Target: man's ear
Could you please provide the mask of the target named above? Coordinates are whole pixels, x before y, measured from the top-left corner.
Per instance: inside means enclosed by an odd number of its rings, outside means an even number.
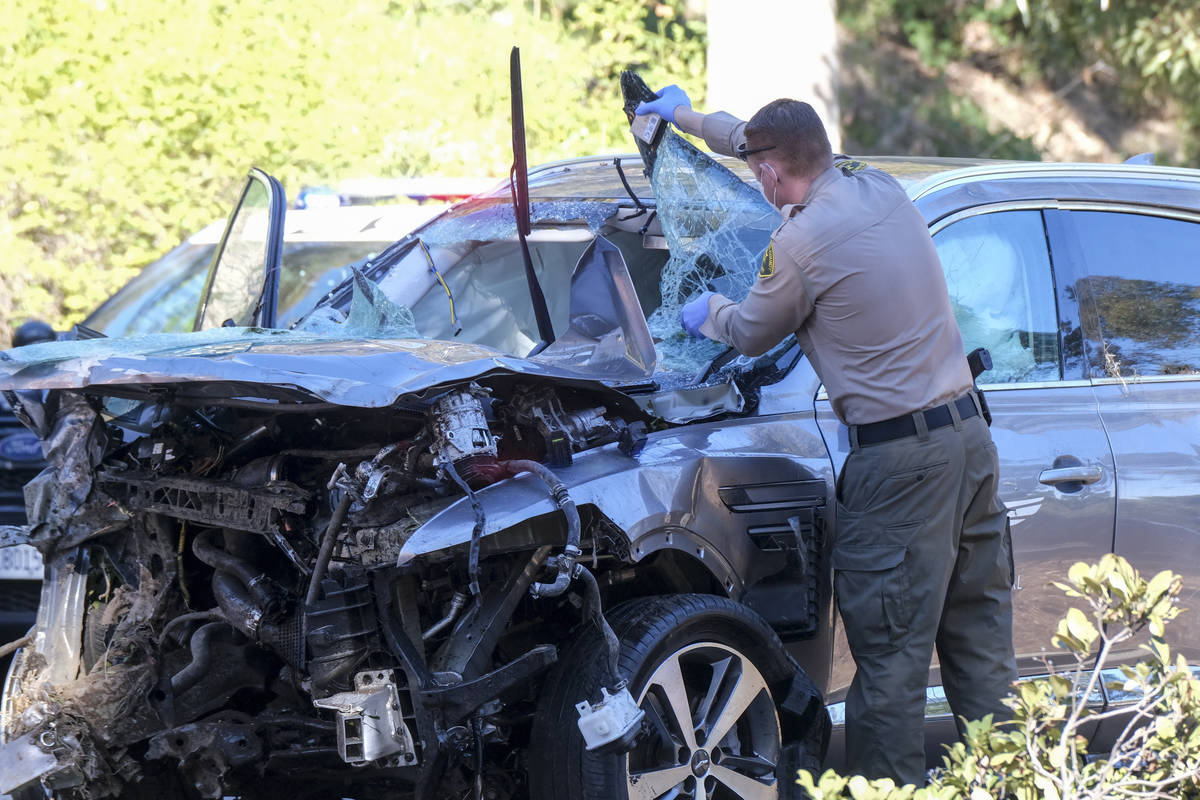
[[[778,184],[778,176],[774,168],[771,164],[764,162],[760,167],[760,184],[762,175],[769,172],[773,180]]]

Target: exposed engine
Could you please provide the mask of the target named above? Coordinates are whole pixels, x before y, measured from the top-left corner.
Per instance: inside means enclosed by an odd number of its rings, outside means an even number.
[[[472,382],[405,399],[386,414],[326,404],[171,398],[135,403],[64,393],[53,433],[55,467],[36,481],[45,512],[32,529],[49,567],[37,642],[13,671],[3,722],[5,742],[24,742],[44,785],[66,796],[94,798],[167,794],[183,774],[188,792],[203,797],[254,796],[264,774],[304,790],[354,784],[354,796],[513,797],[522,795],[521,741],[528,736],[535,679],[556,661],[556,633],[592,621],[605,627],[594,578],[581,562],[584,521],[552,469],[571,464],[575,452],[610,443],[632,455],[645,439],[645,424],[627,409],[613,409],[585,393],[528,384],[488,387]],[[521,530],[482,541],[486,520],[477,492],[521,473],[531,473],[552,499],[554,512],[531,519]],[[471,540],[419,558],[401,558],[405,545],[421,526],[465,496],[475,511]],[[589,529],[595,559],[599,533]]]

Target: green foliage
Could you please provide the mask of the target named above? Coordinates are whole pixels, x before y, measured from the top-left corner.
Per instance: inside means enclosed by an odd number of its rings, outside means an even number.
[[[839,16],[858,35],[872,37],[882,35],[904,42],[917,50],[925,64],[934,67],[941,67],[951,60],[963,58],[969,54],[964,43],[963,31],[970,22],[982,22],[994,27],[999,41],[1008,41],[1007,29],[1019,14],[1018,0],[995,0],[988,2],[973,0],[843,0],[839,4]]]
[[[1024,38],[1037,58],[1066,69],[1075,68],[1101,61],[1114,67],[1118,81],[1128,94],[1150,104],[1172,101],[1179,103],[1187,124],[1193,132],[1200,123],[1200,106],[1195,102],[1200,90],[1200,5],[1193,0],[1029,0],[1024,15]],[[1193,158],[1200,150],[1200,144],[1193,139],[1190,143]]]
[[[841,18],[857,35],[871,37],[882,35],[916,48],[924,64],[938,69],[950,61],[981,57],[1003,65],[1018,83],[1030,75],[1049,78],[1059,86],[1079,77],[1086,78],[1094,67],[1108,65],[1124,104],[1147,106],[1177,103],[1183,115],[1186,153],[1191,160],[1200,159],[1200,143],[1195,134],[1200,124],[1200,24],[1200,4],[1192,0],[948,0],[844,0],[838,5]],[[981,54],[973,50],[969,31],[982,25],[1001,53]]]
[[[629,62],[642,62],[649,83],[685,83],[700,103],[704,81],[704,30],[682,16],[682,3],[621,0],[557,4],[535,17],[539,4],[500,0],[360,0],[335,7],[312,0],[267,0],[255,3],[203,0],[182,4],[145,0],[18,0],[0,19],[0,87],[6,100],[0,109],[0,252],[0,343],[24,318],[37,316],[60,328],[80,319],[138,269],[194,231],[229,212],[247,167],[257,165],[280,178],[293,195],[304,185],[349,177],[431,175],[505,176],[510,163],[509,48],[521,46],[529,157],[532,164],[594,152],[632,150],[614,75]]]
[[[1056,584],[1071,597],[1082,599],[1085,609],[1072,608],[1058,626],[1052,643],[1068,652],[1075,662],[1071,670],[1019,683],[1006,701],[1013,713],[1012,720],[996,723],[990,718],[967,722],[963,740],[952,746],[927,787],[897,786],[890,780],[867,780],[861,776],[843,777],[830,770],[818,777],[801,770],[798,782],[814,800],[986,800],[997,797],[1018,800],[1116,800],[1120,798],[1195,798],[1200,792],[1200,685],[1182,656],[1173,657],[1164,637],[1166,625],[1179,614],[1180,577],[1166,570],[1145,581],[1123,558],[1109,554],[1093,565],[1077,563],[1070,570],[1066,584]],[[1120,666],[1121,679],[1106,687],[1131,699],[1131,703],[1096,711],[1088,704],[1098,693],[1113,652],[1145,632],[1149,641],[1140,646],[1147,658],[1141,664]],[[1130,716],[1110,753],[1089,755],[1082,727],[1125,716]]]

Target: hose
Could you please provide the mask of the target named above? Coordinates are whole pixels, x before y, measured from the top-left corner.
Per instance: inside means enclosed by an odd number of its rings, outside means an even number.
[[[554,597],[563,594],[569,585],[575,561],[582,552],[580,548],[581,534],[580,518],[575,503],[571,498],[565,485],[551,470],[539,462],[521,459],[502,462],[509,475],[515,476],[521,472],[530,472],[539,478],[549,487],[552,498],[558,508],[564,512],[567,520],[567,541],[563,553],[551,560],[556,562],[557,572],[555,579],[552,583],[534,583],[529,590],[534,597]]]
[[[248,592],[240,580],[232,574],[218,571],[212,577],[212,590],[218,605],[229,624],[253,640],[257,641],[264,611],[249,596]]]
[[[478,577],[479,551],[482,536],[485,526],[485,517],[483,509],[475,493],[464,479],[458,473],[450,461],[442,461],[441,467],[467,495],[472,506],[474,517],[474,523],[469,548],[468,566],[469,578],[469,587],[473,596],[478,596],[481,592]]]
[[[196,685],[208,671],[211,665],[212,658],[211,639],[220,630],[226,628],[226,622],[210,622],[198,628],[191,638],[190,643],[192,661],[171,678],[171,691],[177,696]]]
[[[193,552],[199,560],[219,572],[229,573],[237,578],[250,592],[258,603],[265,607],[271,605],[276,599],[267,587],[267,579],[265,574],[244,560],[237,557],[216,546],[211,540],[216,534],[216,529],[208,529],[196,537],[192,545]]]
[[[175,627],[195,621],[201,621],[210,622],[226,619],[220,609],[215,608],[204,611],[190,612],[174,618],[165,624],[159,636],[160,643],[160,647],[166,642],[171,632]]]
[[[593,573],[584,566],[580,564],[575,566],[576,577],[582,580],[586,585],[585,601],[589,615],[600,630],[605,641],[608,658],[610,685],[615,686],[619,683],[618,667],[619,659],[619,640],[603,614],[599,584]]]
[[[342,497],[334,511],[323,537],[321,546],[309,585],[305,600],[306,606],[311,606],[317,601],[320,590],[320,586],[328,567],[339,530],[349,510],[352,500],[351,494],[346,493]]]
[[[465,605],[468,598],[462,593],[455,591],[451,599],[450,607],[447,614],[440,620],[435,623],[427,630],[422,635],[422,640],[427,641],[439,633],[451,624]]]

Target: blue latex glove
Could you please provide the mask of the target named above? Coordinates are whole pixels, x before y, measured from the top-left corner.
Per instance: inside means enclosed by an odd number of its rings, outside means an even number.
[[[708,318],[709,310],[709,300],[715,293],[707,290],[698,297],[684,305],[681,310],[681,325],[688,334],[696,338],[705,338],[699,329]]]
[[[653,101],[640,103],[634,113],[640,115],[655,113],[671,124],[675,124],[675,111],[680,105],[691,109],[691,102],[685,91],[673,83],[657,92],[657,99]]]

